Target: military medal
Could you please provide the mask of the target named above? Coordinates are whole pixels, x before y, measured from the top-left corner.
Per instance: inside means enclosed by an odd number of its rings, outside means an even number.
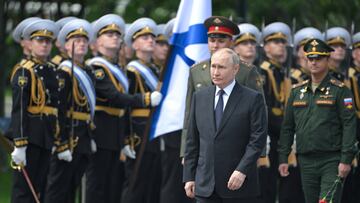
[[[303,99],[304,95],[305,92],[306,94],[307,89],[305,88],[300,90],[301,93],[299,98],[302,99]]]
[[[327,87],[326,90],[325,95],[328,95],[329,93],[330,87]]]

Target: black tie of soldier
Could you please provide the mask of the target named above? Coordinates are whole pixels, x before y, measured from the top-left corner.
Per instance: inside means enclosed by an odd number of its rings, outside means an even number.
[[[223,99],[223,94],[226,93],[222,89],[218,91],[219,98],[215,109],[215,115],[216,129],[218,130],[221,120],[223,113],[223,108],[224,104]]]

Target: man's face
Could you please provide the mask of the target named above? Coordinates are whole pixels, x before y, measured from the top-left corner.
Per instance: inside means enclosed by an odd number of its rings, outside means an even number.
[[[215,53],[216,51],[222,48],[230,48],[232,44],[232,41],[230,37],[220,38],[208,37],[208,47],[211,54]]]
[[[144,52],[153,53],[153,52],[155,48],[155,39],[154,35],[150,34],[144,34],[146,35],[142,35],[136,38],[133,43],[133,47],[135,51],[140,51]]]
[[[109,31],[100,35],[97,39],[97,47],[102,47],[106,49],[112,49],[116,50],[120,49],[120,45],[122,41],[120,33],[115,31]]]
[[[74,55],[84,57],[86,54],[88,50],[88,44],[89,46],[88,40],[87,38],[83,36],[78,36],[80,37],[71,37],[65,44],[65,49],[66,49],[69,56],[73,55],[72,54],[72,45],[74,42]]]
[[[321,57],[313,58],[309,59],[308,57],[308,66],[310,71],[312,75],[317,75],[326,73],[328,70],[328,60],[329,58],[325,56],[323,56]]]
[[[352,56],[354,60],[357,64],[358,65],[360,65],[360,47],[358,48],[353,49],[352,54]]]
[[[228,85],[235,79],[235,75],[236,75],[239,69],[239,64],[233,64],[229,54],[225,53],[220,53],[222,54],[217,54],[212,57],[211,60],[211,68],[210,70],[212,81],[215,85],[223,89],[224,88]]]
[[[31,45],[32,55],[36,57],[36,58],[43,59],[47,58],[49,56],[52,46],[52,39],[44,37],[40,37],[42,38],[35,38],[31,40]]]
[[[287,43],[285,40],[281,39],[272,39],[274,40],[269,40],[269,41],[265,43],[264,49],[267,55],[268,55],[272,58],[276,58],[278,59],[282,58],[286,58],[286,47]]]
[[[346,51],[346,49],[345,45],[340,43],[336,43],[336,44],[329,45],[336,51],[331,52],[330,58],[331,58],[337,61],[341,61],[345,59]]]
[[[155,45],[154,52],[153,54],[155,59],[161,60],[162,61],[166,60],[167,55],[169,50],[169,45],[165,42],[157,42]]]
[[[256,42],[252,40],[246,40],[239,43],[234,47],[234,51],[242,58],[255,58],[256,54]]]

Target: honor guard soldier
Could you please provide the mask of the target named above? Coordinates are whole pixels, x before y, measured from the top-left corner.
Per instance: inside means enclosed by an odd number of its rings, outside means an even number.
[[[132,108],[131,113],[131,134],[128,143],[133,143],[132,137],[140,138],[142,142],[146,142],[144,152],[141,160],[141,164],[135,165],[138,156],[128,157],[125,163],[125,182],[122,197],[122,202],[128,203],[153,202],[159,202],[161,169],[160,164],[160,150],[159,139],[155,139],[151,141],[144,139],[149,139],[148,135],[143,135],[149,118],[150,112],[150,108],[145,108]],[[157,25],[151,18],[140,18],[133,22],[130,26],[125,36],[125,42],[135,50],[135,59],[128,63],[127,67],[130,84],[129,91],[133,94],[144,94],[147,92],[159,93],[156,90],[158,89],[160,69],[156,65],[151,62],[155,46],[155,38],[157,35]],[[134,148],[137,154],[140,150],[141,144],[136,146],[133,144],[130,148]],[[153,94],[154,98],[159,96]],[[136,170],[137,174],[132,173]]]
[[[319,202],[319,200],[336,203],[340,202],[342,186],[341,182],[347,175],[351,169],[351,165],[356,149],[355,143],[356,139],[356,118],[352,95],[350,91],[344,84],[330,75],[328,67],[330,52],[335,51],[324,42],[318,39],[311,39],[304,46],[304,51],[309,61],[309,67],[311,74],[311,79],[293,86],[287,104],[279,142],[279,169],[280,175],[284,177],[289,174],[288,167],[288,156],[296,133],[296,148],[301,174],[302,184],[306,202]]]
[[[75,193],[87,166],[91,154],[96,148],[94,141],[92,143],[91,129],[95,127],[93,123],[93,119],[95,111],[95,103],[96,99],[95,95],[94,76],[91,68],[85,64],[84,58],[88,51],[88,46],[93,38],[92,25],[85,20],[77,19],[70,21],[61,28],[57,39],[61,46],[69,57],[58,65],[59,72],[66,81],[74,81],[69,86],[63,97],[68,98],[67,105],[67,133],[69,133],[70,147],[73,158],[71,162],[60,161],[56,156],[52,156],[49,171],[45,196],[45,202],[54,203],[75,202]]]
[[[295,33],[294,38],[294,47],[296,50],[296,67],[291,70],[291,75],[297,82],[301,82],[306,80],[309,79],[310,75],[310,71],[307,66],[307,59],[304,53],[303,48],[304,44],[309,40],[315,38],[323,40],[324,38],[321,32],[317,29],[313,27],[307,27],[301,29]]]
[[[291,67],[285,67],[286,58],[288,54],[286,48],[291,39],[290,33],[291,33],[289,26],[281,22],[275,22],[266,26],[263,30],[262,36],[263,38],[265,56],[263,57],[264,61],[260,61],[260,68],[262,76],[264,93],[268,110],[269,122],[268,121],[269,127],[268,131],[270,138],[270,150],[269,154],[270,162],[270,167],[268,173],[267,182],[262,194],[262,198],[267,202],[275,203],[277,191],[277,179],[278,175],[277,168],[278,164],[277,151],[277,143],[280,133],[280,129],[283,116],[283,111],[285,104],[285,100],[287,88],[290,90],[291,86],[291,81],[289,85],[286,79],[286,71]]]
[[[93,131],[98,151],[91,156],[88,168],[86,174],[87,179],[86,188],[86,202],[118,202],[120,198],[120,192],[122,184],[121,179],[121,175],[120,151],[123,145],[125,133],[128,119],[125,117],[127,108],[131,106],[145,108],[151,105],[154,106],[160,102],[161,96],[159,92],[153,93],[147,92],[130,95],[130,84],[124,70],[118,64],[118,52],[120,48],[121,38],[125,29],[125,24],[123,20],[120,16],[113,14],[107,14],[96,21],[93,25],[93,30],[96,37],[96,47],[98,55],[86,62],[94,69],[95,78],[96,102],[94,122],[96,126],[95,130]]]
[[[51,60],[51,62],[58,66],[61,62],[69,58],[66,51],[62,45],[61,47],[61,44],[57,39],[55,43],[57,50],[58,48],[58,54],[54,56]],[[62,18],[55,22],[55,23],[58,27],[59,30],[61,30],[64,25],[73,20],[78,18],[71,16],[66,17]]]
[[[161,25],[157,25],[157,29],[158,33],[155,39],[155,46],[152,58],[155,65],[160,68],[160,74],[164,69],[167,57],[169,50],[169,40],[168,36],[165,35],[165,24],[159,24]]]
[[[238,26],[230,20],[224,17],[220,16],[212,16],[205,20],[204,24],[207,29],[208,39],[208,47],[211,54],[222,48],[230,48],[232,45],[232,38],[240,33]],[[184,126],[182,133],[182,139],[180,155],[182,157],[184,157],[187,129],[190,111],[191,101],[193,93],[198,90],[204,87],[210,86],[212,84],[211,80],[210,71],[210,59],[203,61],[195,64],[191,67],[189,75],[188,82],[185,111]],[[236,76],[237,82],[250,88],[258,91],[262,92],[261,78],[255,67],[253,65],[240,61],[240,68]]]
[[[347,48],[350,44],[350,36],[349,32],[345,29],[341,27],[334,27],[325,31],[324,35],[327,44],[335,50],[331,54],[329,60],[329,71],[331,75],[342,82],[344,82],[346,78],[346,74],[349,68],[344,66],[344,60],[346,56],[346,50]]]
[[[25,27],[36,20],[37,20],[41,19],[37,17],[29,17],[20,22],[16,27],[12,34],[14,41],[21,45],[23,54],[22,59],[28,59],[31,55],[31,40],[24,39],[22,36],[23,31]],[[19,65],[21,63],[20,61]],[[15,67],[14,68],[15,70]]]
[[[67,160],[71,159],[71,155],[68,145],[67,136],[65,132],[65,117],[66,99],[61,97],[65,87],[65,79],[60,77],[55,66],[47,61],[52,47],[52,41],[56,38],[58,31],[57,27],[53,21],[40,19],[34,21],[24,28],[22,38],[31,41],[31,57],[24,63],[12,72],[11,79],[11,83],[13,95],[12,118],[10,127],[12,131],[11,138],[14,142],[15,149],[12,153],[12,160],[19,170],[14,172],[12,196],[12,202],[35,202],[34,199],[43,200],[46,181],[46,176],[50,162],[51,150],[54,145],[54,140],[58,140],[59,144],[55,147],[59,159]],[[31,188],[36,192],[31,192]]]
[[[357,137],[357,141],[360,142],[360,94],[359,87],[360,81],[359,83],[360,75],[360,32],[353,35],[352,54],[353,62],[351,66],[348,71],[348,74],[350,83],[350,87],[352,91],[354,98],[354,104],[357,120],[357,131],[356,133]],[[349,202],[354,202],[359,201],[360,197],[358,190],[360,186],[360,175],[359,158],[359,154],[353,161],[352,166],[352,170],[346,179],[344,186],[342,197],[342,203]]]

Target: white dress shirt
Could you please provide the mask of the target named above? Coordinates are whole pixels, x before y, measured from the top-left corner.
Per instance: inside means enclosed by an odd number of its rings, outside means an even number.
[[[224,104],[223,107],[223,112],[225,108],[230,95],[235,85],[235,80],[233,80],[230,84],[223,89],[224,90],[223,99]],[[219,99],[219,91],[221,90],[217,85],[216,88],[215,95],[214,110],[215,110],[217,103]]]

